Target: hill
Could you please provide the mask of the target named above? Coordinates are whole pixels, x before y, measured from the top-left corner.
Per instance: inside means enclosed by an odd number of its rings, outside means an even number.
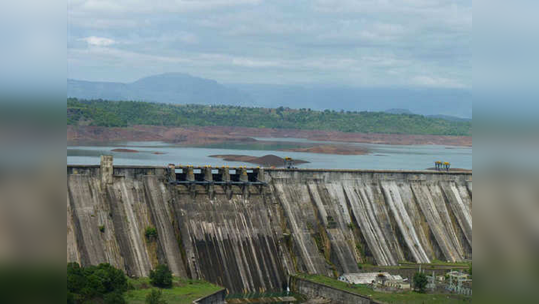
[[[436,115],[425,115],[426,117],[433,118],[437,118],[446,120],[451,121],[472,121],[472,119],[470,118],[464,118],[455,116],[438,114]],[[389,109],[384,111],[385,113],[396,114],[416,114],[407,109],[402,109],[392,108],[394,109]]]
[[[344,132],[394,134],[421,134],[444,135],[458,135],[471,136],[472,130],[472,122],[447,121],[443,119],[429,118],[421,115],[397,114],[392,114],[380,112],[322,111],[315,111],[308,109],[272,108],[244,107],[235,106],[177,105],[142,102],[67,99],[67,125],[87,125],[111,127],[124,127],[136,125],[166,126],[173,127],[198,126],[226,126],[260,128],[339,131]]]
[[[384,111],[388,109],[407,109],[411,112],[423,115],[446,115],[471,118],[472,114],[472,97],[471,90],[463,89],[419,88],[364,88],[340,86],[308,85],[244,84],[221,84],[214,80],[201,78],[179,73],[170,73],[146,77],[131,83],[81,81],[70,79],[67,83],[67,97],[83,99],[133,100],[178,104],[191,104],[249,106],[272,108],[280,106],[294,108],[309,108],[314,110],[377,111]]]
[[[451,121],[467,121],[471,122],[473,120],[470,118],[464,118],[453,116],[447,115],[443,115],[439,114],[437,115],[427,115],[427,117],[433,118],[437,118],[446,120]]]
[[[461,117],[472,117],[472,90],[462,89],[428,88],[358,87],[334,86],[315,86],[252,84],[229,84],[228,86],[239,90],[249,95],[257,106],[266,107],[274,107],[279,106],[295,108],[310,108],[314,110],[323,110],[327,109],[339,111],[342,109],[346,111],[384,111],[388,109],[407,109],[414,113],[424,115],[436,115],[440,114]]]
[[[146,77],[131,83],[99,82],[82,81],[69,79],[67,83],[67,96],[72,97],[86,99],[129,100],[138,100],[154,102],[182,104],[188,103],[195,104],[220,104],[251,105],[252,101],[248,96],[236,89],[226,87],[212,80],[191,76],[187,74],[175,73],[170,73]]]

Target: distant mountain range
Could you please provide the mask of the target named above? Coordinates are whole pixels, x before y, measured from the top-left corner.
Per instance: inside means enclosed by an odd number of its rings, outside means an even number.
[[[67,86],[68,97],[72,97],[85,99],[128,100],[146,101],[177,104],[210,104],[237,105],[248,106],[252,104],[252,99],[244,93],[236,89],[223,86],[215,81],[202,78],[195,77],[185,74],[173,73],[175,74],[163,74],[154,76],[146,77],[131,83],[99,82],[84,81],[68,79]]]
[[[196,77],[187,74],[177,73],[169,73],[142,78],[132,83],[96,82],[67,79],[67,96],[84,99],[135,100],[177,104],[222,104],[244,106],[306,108],[317,110],[374,111],[386,111],[404,110],[413,113],[447,119],[472,118],[472,95],[471,90],[461,89],[429,89],[380,88],[331,87],[259,84],[221,84],[213,80]]]

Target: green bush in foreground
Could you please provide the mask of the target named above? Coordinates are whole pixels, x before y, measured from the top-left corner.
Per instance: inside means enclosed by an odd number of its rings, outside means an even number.
[[[425,292],[428,281],[427,276],[423,273],[419,273],[419,272],[415,274],[413,278],[414,288],[420,292],[423,293]]]
[[[156,269],[151,271],[150,274],[150,283],[155,286],[157,287],[164,288],[168,288],[172,287],[172,273],[168,267],[167,265],[161,264],[156,267]]]
[[[82,267],[77,263],[67,263],[67,303],[103,302],[109,304],[121,304],[126,303],[122,295],[127,289],[127,278],[121,270],[115,268],[109,264],[104,263],[97,266]]]
[[[167,304],[167,301],[162,298],[162,291],[157,289],[152,289],[152,291],[146,296],[145,303],[148,304]]]
[[[125,304],[127,303],[124,297],[123,293],[119,292],[111,292],[113,293],[109,293],[104,296],[104,303],[107,304]]]

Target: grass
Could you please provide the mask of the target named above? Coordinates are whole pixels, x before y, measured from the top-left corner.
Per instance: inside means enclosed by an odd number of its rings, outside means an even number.
[[[429,303],[438,304],[467,303],[471,302],[471,298],[459,295],[447,294],[424,294],[412,291],[400,293],[385,293],[375,291],[366,285],[350,285],[332,278],[320,275],[314,275],[302,274],[297,276],[319,283],[320,283],[343,290],[362,295],[367,296],[375,300],[385,303],[397,303],[410,304]]]
[[[191,304],[193,300],[213,293],[223,288],[201,280],[180,279],[175,277],[173,280],[173,287],[168,289],[161,289],[163,297],[167,302],[169,304]],[[129,279],[130,290],[126,291],[125,298],[129,304],[144,304],[146,297],[155,287],[150,284],[149,278],[140,278],[138,279]]]
[[[423,264],[420,265],[431,266],[440,266],[459,267],[469,267],[470,262],[451,262],[436,260],[432,260],[431,263]],[[403,261],[398,263],[401,265],[413,265],[415,266],[420,264],[416,263]]]
[[[375,265],[367,263],[359,263],[358,267],[363,270],[374,269],[382,269],[380,270],[387,269],[387,270],[394,269],[410,269],[412,268],[417,269],[421,264],[422,269],[448,269],[448,270],[452,268],[457,269],[467,269],[471,266],[469,262],[449,262],[434,260],[430,263],[426,263],[420,264],[412,262],[408,262],[404,261],[399,263],[399,265],[389,266],[383,266]]]

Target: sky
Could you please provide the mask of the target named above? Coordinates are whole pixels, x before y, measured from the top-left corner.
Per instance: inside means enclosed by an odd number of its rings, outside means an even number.
[[[398,87],[457,88],[472,89],[472,1],[455,0],[242,0],[68,0],[68,31],[67,36],[68,78],[97,81],[131,82],[148,75],[172,72],[179,72],[216,80],[223,83],[309,84],[338,85],[360,87]]]

